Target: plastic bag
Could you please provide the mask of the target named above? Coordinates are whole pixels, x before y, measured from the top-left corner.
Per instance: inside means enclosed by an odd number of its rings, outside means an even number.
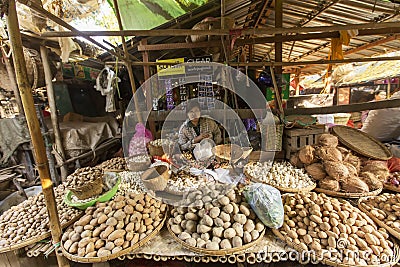
[[[284,210],[280,192],[275,188],[271,186],[265,184],[259,183],[254,183],[245,187],[243,193],[247,201],[257,215],[260,220],[268,227],[277,229],[283,226],[284,219]]]
[[[154,139],[153,138],[151,131],[145,128],[145,126],[141,123],[137,123],[135,129],[135,134],[130,141],[129,148],[129,156],[133,156],[146,154],[147,152],[147,146],[146,148],[147,143]]]

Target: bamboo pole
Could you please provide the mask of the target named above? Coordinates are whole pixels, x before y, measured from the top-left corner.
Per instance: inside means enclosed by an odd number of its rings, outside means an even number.
[[[175,36],[198,35],[216,35],[218,36],[230,34],[230,29],[197,30],[183,29],[157,29],[155,30],[130,30],[108,31],[81,31],[78,33],[75,31],[71,31],[61,32],[59,31],[45,32],[40,35],[43,37],[65,37],[88,36],[163,36]],[[391,28],[399,28],[399,22],[393,22],[377,23],[372,23],[351,24],[343,25],[327,26],[305,27],[300,27],[282,28],[284,27],[272,28],[268,27],[264,28],[254,28],[242,30],[242,35],[254,35],[258,36],[280,34],[303,33],[309,33],[326,32],[346,30],[355,30]]]
[[[124,54],[124,58],[128,72],[128,74],[130,81],[133,97],[136,113],[139,123],[143,123],[143,119],[140,113],[139,103],[137,99],[136,92],[135,78],[134,77],[131,62],[129,59],[129,52],[125,41],[125,37],[121,35],[121,39],[123,47]],[[120,31],[121,30],[123,30],[123,27],[121,18],[118,4],[117,0],[113,0],[116,15]]]
[[[52,182],[50,178],[48,162],[44,145],[44,141],[41,132],[38,119],[36,115],[32,93],[27,78],[27,73],[26,64],[23,53],[21,36],[20,33],[15,0],[10,0],[9,3],[7,19],[8,25],[8,30],[13,53],[13,58],[15,67],[16,77],[28,126],[30,133],[36,162],[41,182],[42,188],[49,217],[49,224],[52,237],[54,244],[60,244],[61,238],[61,230],[55,199]],[[57,255],[58,266],[63,267],[69,267],[69,261],[61,255]]]
[[[55,95],[52,81],[52,77],[49,62],[47,48],[41,45],[40,50],[44,70],[47,92],[51,115],[51,119],[52,125],[55,141],[56,147],[56,151],[61,157],[61,162],[57,159],[57,164],[61,164],[61,168],[60,169],[62,182],[67,177],[68,173],[67,167],[61,163],[65,161],[65,153],[62,141],[57,112]]]

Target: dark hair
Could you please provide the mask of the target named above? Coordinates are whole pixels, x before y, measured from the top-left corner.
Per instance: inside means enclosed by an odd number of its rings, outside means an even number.
[[[188,114],[190,110],[194,109],[192,108],[198,107],[199,109],[200,110],[201,110],[200,105],[198,101],[192,101],[188,102],[186,109],[186,114]]]

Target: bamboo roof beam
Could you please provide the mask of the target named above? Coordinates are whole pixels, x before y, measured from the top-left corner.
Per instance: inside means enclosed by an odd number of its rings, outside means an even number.
[[[70,31],[59,31],[45,32],[40,35],[43,37],[66,37],[85,36],[85,38],[88,36],[175,36],[198,35],[212,35],[219,36],[230,35],[230,29],[199,30],[183,29],[167,29],[145,30],[133,30],[111,31],[79,31],[75,29]],[[395,28],[399,27],[399,22],[394,22],[378,23],[374,22],[373,23],[355,24],[311,27],[273,28],[242,29],[241,33],[243,35],[258,35],[256,36],[265,35],[284,34],[295,33],[308,33],[325,32],[347,30],[377,29],[390,28]],[[72,28],[74,27],[70,26],[68,27]]]

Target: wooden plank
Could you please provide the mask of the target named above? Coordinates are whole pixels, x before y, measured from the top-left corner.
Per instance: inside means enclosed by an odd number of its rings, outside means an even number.
[[[389,108],[393,108],[400,107],[400,99],[392,99],[390,100],[383,100],[374,102],[362,103],[353,104],[347,105],[332,106],[328,107],[310,108],[285,109],[285,113],[288,115],[294,114],[303,115],[330,114],[339,113],[347,113],[368,110],[372,110]]]
[[[307,140],[308,136],[301,136],[299,137],[300,139],[299,147],[296,147],[300,149],[301,148],[307,145]]]
[[[199,48],[214,47],[222,45],[220,40],[216,40],[216,41],[203,42],[191,43],[174,43],[158,44],[138,45],[138,51],[148,51],[167,50],[186,49],[195,48]]]

